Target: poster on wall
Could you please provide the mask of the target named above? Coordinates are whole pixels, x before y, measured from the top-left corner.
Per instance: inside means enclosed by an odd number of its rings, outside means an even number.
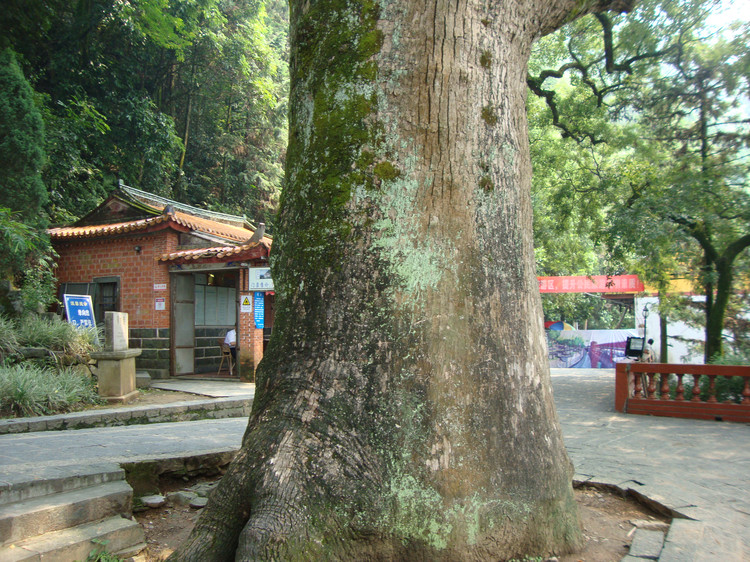
[[[254,313],[255,329],[264,329],[264,292],[259,291],[254,293]]]
[[[95,326],[95,320],[91,295],[80,295],[64,294],[63,297],[66,315],[68,322],[78,327],[91,327]]]
[[[640,334],[635,330],[576,330],[566,329],[558,330],[552,329],[547,331],[548,353],[550,368],[614,368],[615,363],[626,360],[625,354],[628,337],[638,336]]]
[[[273,281],[271,277],[271,272],[269,267],[253,267],[248,269],[248,276],[249,290],[254,291],[273,291],[274,289]]]

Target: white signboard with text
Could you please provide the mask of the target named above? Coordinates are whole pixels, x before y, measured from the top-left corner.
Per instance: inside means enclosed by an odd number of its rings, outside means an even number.
[[[254,267],[248,269],[249,273],[248,278],[249,287],[247,288],[251,291],[273,291],[274,289],[273,281],[271,278],[271,272],[269,267]]]

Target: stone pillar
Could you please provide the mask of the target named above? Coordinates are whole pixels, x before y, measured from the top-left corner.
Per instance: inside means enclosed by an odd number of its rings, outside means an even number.
[[[141,349],[128,349],[128,314],[108,311],[105,315],[105,343],[103,351],[92,353],[91,357],[97,361],[97,371],[99,394],[110,403],[128,403],[137,397],[135,358],[141,354]]]

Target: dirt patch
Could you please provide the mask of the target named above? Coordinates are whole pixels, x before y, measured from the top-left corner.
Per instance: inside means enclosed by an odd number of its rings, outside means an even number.
[[[632,521],[644,521],[668,523],[669,519],[632,499],[611,491],[588,487],[580,487],[575,490],[575,495],[582,518],[585,544],[582,552],[558,557],[559,562],[618,562],[627,554],[632,541],[635,527]]]
[[[583,521],[585,545],[582,551],[574,554],[558,557],[559,562],[619,562],[627,553],[633,537],[634,526],[632,521],[668,522],[668,518],[656,513],[632,499],[623,497],[611,491],[585,487],[575,489],[575,495]],[[140,512],[134,516],[144,529],[148,546],[142,554],[147,562],[158,562],[166,559],[180,543],[184,541],[195,524],[199,511],[188,506],[166,505],[162,507]],[[171,481],[162,485],[162,494],[194,486],[195,482]]]

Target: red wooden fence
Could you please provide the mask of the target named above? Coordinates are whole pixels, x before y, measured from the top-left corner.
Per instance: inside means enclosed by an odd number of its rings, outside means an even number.
[[[750,422],[750,366],[705,365],[654,363],[617,363],[616,368],[615,395],[615,409],[622,413],[743,422]],[[716,377],[737,377],[744,377],[741,403],[729,402],[719,402],[716,397]],[[708,399],[704,400],[700,398],[701,390],[698,381],[703,374],[709,377]],[[688,395],[683,384],[684,377],[692,377],[692,393]],[[670,397],[670,381],[674,387],[674,399]]]

